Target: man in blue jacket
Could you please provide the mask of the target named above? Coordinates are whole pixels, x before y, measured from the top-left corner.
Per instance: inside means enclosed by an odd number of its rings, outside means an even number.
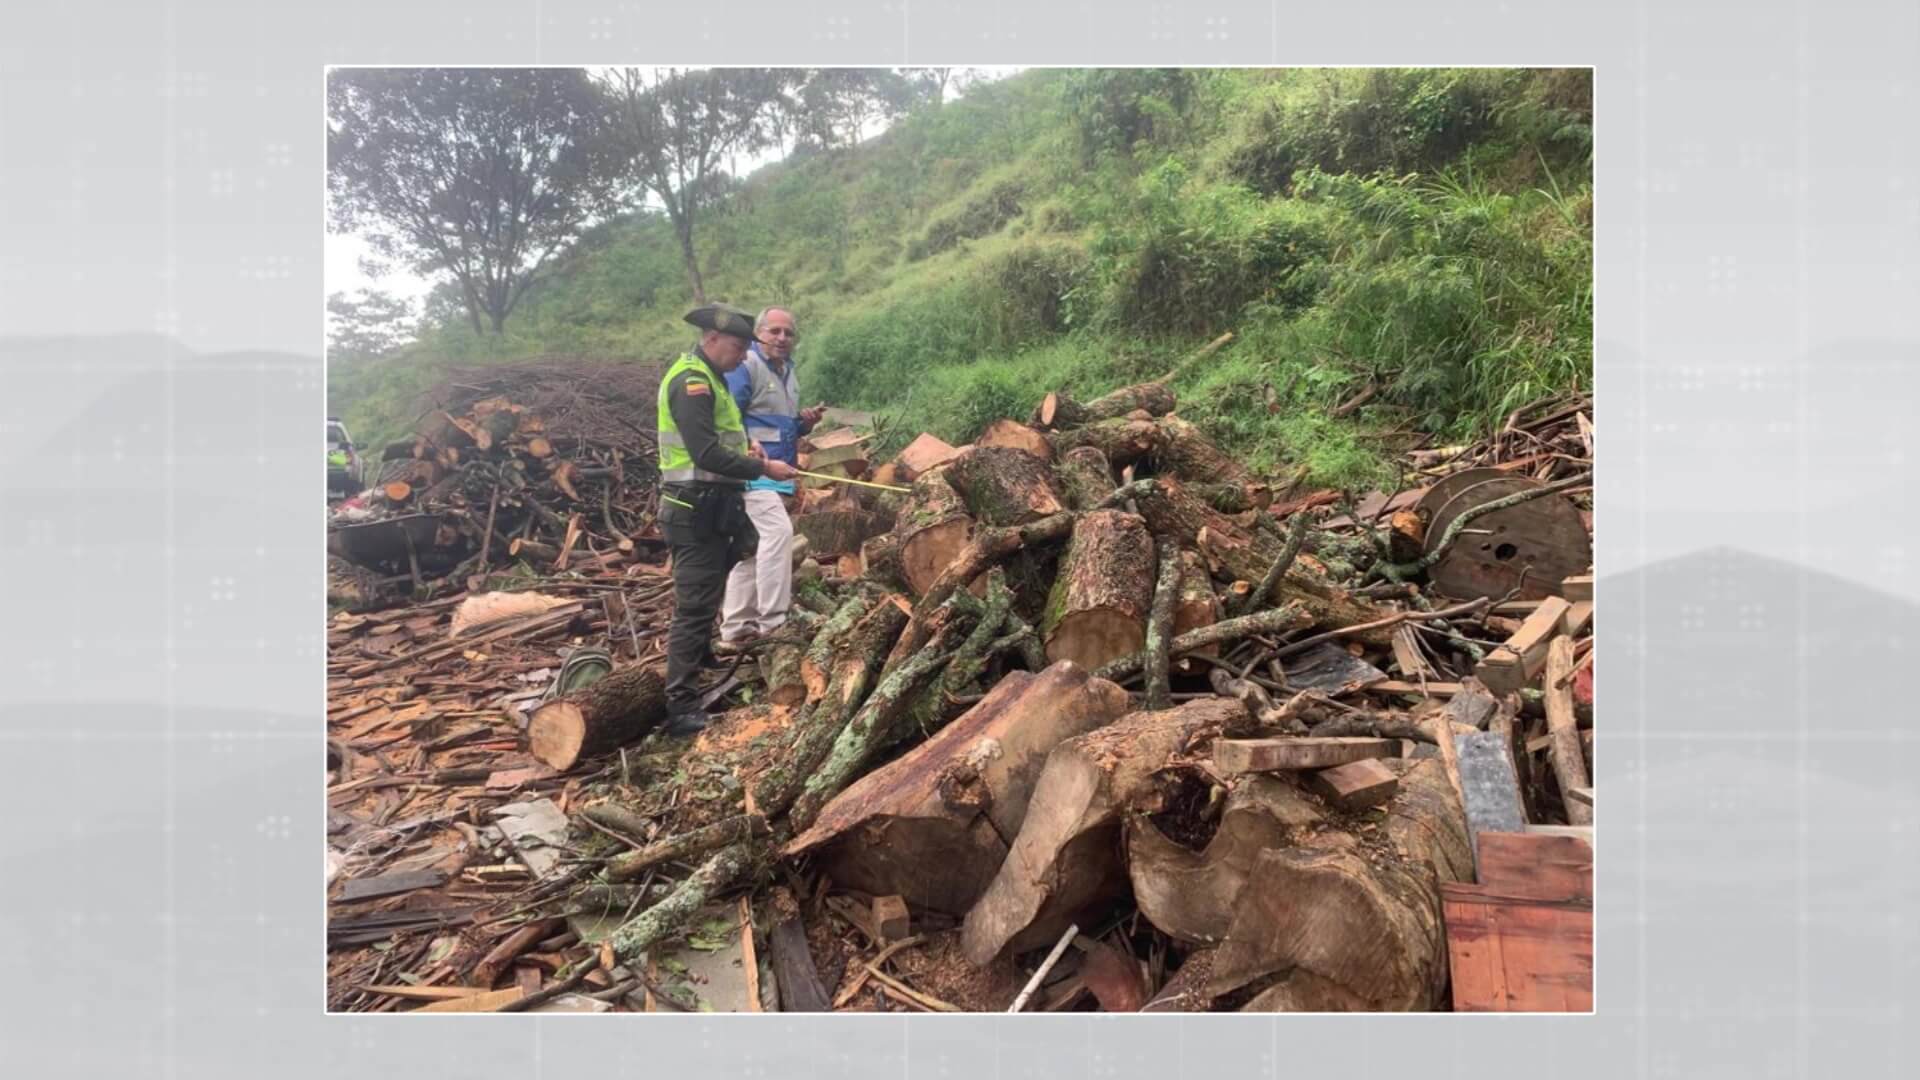
[[[726,376],[729,389],[744,415],[748,436],[770,460],[797,466],[797,441],[817,424],[825,406],[802,409],[792,353],[798,336],[792,312],[772,306],[761,313],[755,323],[755,340],[745,360]],[[749,481],[745,495],[746,510],[760,537],[756,556],[737,563],[729,576],[722,610],[721,641],[734,644],[772,632],[784,623],[791,601],[792,572],[791,549],[793,530],[785,501],[795,493],[794,481],[763,478]]]

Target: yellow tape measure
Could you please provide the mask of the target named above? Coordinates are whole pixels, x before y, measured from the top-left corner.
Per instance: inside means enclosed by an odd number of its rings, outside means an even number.
[[[906,493],[910,492],[911,488],[859,480],[827,474],[795,469],[796,474],[803,476],[835,483],[851,484],[895,492]]]

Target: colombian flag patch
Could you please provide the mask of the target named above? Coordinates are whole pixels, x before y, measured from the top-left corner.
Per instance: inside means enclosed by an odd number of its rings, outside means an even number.
[[[710,394],[710,386],[707,382],[689,380],[684,387],[686,392],[689,396]]]

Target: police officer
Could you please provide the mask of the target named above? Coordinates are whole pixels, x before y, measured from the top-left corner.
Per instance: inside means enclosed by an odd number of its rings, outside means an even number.
[[[659,388],[657,430],[661,479],[659,527],[671,550],[676,605],[668,642],[667,693],[669,735],[691,735],[706,726],[697,679],[708,650],[729,572],[737,561],[754,556],[758,538],[742,501],[747,481],[756,479],[789,480],[795,475],[791,464],[766,460],[747,439],[742,415],[723,378],[741,362],[753,337],[753,316],[724,304],[710,304],[688,312],[684,320],[702,330],[698,347],[678,358],[668,369]]]

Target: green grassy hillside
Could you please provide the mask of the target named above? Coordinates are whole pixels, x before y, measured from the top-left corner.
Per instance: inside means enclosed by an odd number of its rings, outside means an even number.
[[[1379,478],[1384,455],[1407,430],[1465,437],[1533,398],[1591,385],[1591,85],[1587,71],[1036,70],[974,88],[964,98],[910,117],[850,153],[788,160],[756,172],[702,225],[698,238],[709,294],[752,309],[778,302],[797,311],[807,397],[886,413],[895,445],[923,428],[958,443],[994,416],[1024,416],[1047,389],[1066,388],[1083,397],[1161,373],[1225,330],[1237,339],[1175,380],[1185,414],[1261,468],[1305,462],[1322,482],[1358,484]],[[613,358],[670,356],[691,339],[679,316],[690,303],[671,227],[655,216],[634,216],[606,224],[571,250],[497,337],[478,337],[457,318],[443,320],[395,356],[330,372],[331,403],[369,445],[406,428],[416,393],[442,378],[447,366],[559,353]],[[1372,385],[1364,404],[1336,420],[1331,413]]]

